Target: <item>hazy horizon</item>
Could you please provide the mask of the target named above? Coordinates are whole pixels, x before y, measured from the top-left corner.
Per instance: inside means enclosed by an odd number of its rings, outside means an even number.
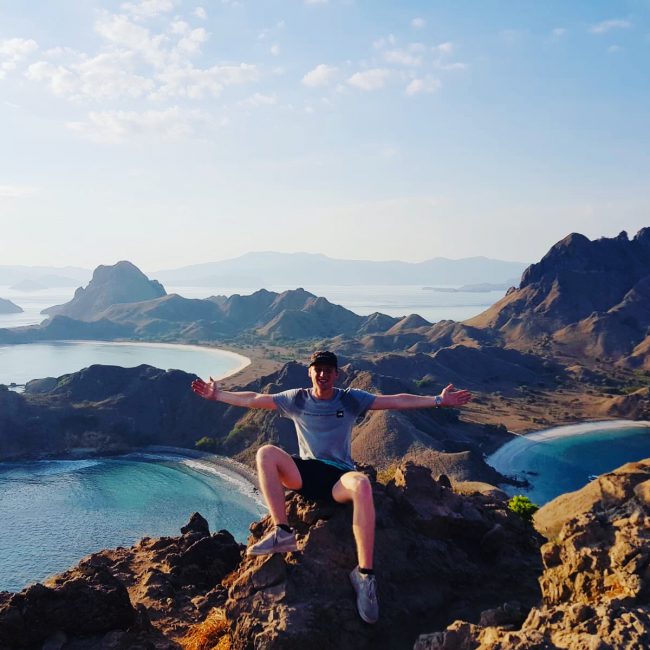
[[[480,256],[506,261],[539,260],[554,243],[574,231],[593,239],[634,233],[647,224],[650,211],[650,87],[646,81],[650,42],[650,4],[638,0],[525,3],[507,0],[468,7],[449,1],[406,0],[402,3],[335,0],[189,2],[185,0],[89,0],[83,3],[5,3],[0,10],[0,119],[0,264],[92,267],[127,259],[143,269],[169,269],[238,257],[248,251],[308,252],[340,259],[420,261],[437,257],[456,259]]]

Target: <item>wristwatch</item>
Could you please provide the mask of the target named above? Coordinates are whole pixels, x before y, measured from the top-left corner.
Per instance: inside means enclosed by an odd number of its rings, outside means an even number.
[[[442,405],[443,399],[441,395],[436,395],[434,398],[435,407],[441,407]]]

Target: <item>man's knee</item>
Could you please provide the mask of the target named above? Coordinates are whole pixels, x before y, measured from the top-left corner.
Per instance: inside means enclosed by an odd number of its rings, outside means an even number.
[[[277,447],[273,445],[267,444],[259,448],[256,454],[256,460],[259,465],[264,465],[270,463],[275,463],[279,458],[282,451]]]
[[[365,474],[359,473],[355,473],[351,478],[351,484],[350,488],[353,494],[353,498],[366,501],[372,501],[372,486],[369,479]]]

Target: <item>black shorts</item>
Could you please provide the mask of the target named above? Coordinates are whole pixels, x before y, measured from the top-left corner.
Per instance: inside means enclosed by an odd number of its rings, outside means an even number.
[[[311,459],[302,459],[296,456],[292,456],[301,476],[302,482],[302,488],[295,491],[308,499],[315,500],[320,500],[327,499],[333,502],[332,489],[342,475],[353,470],[343,469],[339,468],[319,460]]]

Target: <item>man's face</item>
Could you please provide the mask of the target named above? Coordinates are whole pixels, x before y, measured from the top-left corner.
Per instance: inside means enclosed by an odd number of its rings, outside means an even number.
[[[309,374],[314,388],[320,391],[327,391],[333,388],[335,382],[338,375],[337,369],[332,366],[315,364],[309,368]]]

